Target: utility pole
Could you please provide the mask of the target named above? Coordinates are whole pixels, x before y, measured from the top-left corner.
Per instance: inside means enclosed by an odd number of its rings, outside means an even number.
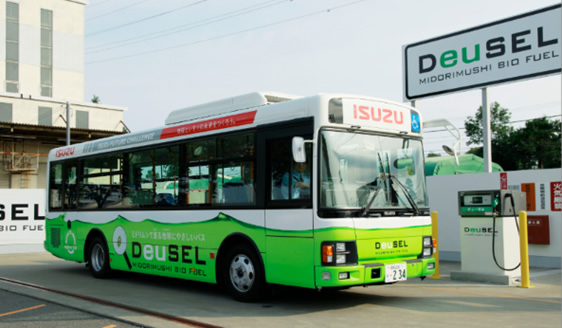
[[[68,102],[66,102],[66,145],[69,146],[70,144],[70,107]]]

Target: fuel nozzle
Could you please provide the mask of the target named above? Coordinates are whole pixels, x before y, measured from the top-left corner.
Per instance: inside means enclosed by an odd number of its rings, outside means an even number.
[[[498,207],[499,201],[500,203],[499,196],[500,195],[496,195],[492,203],[493,207],[492,207],[496,216],[497,215],[500,213],[500,209]]]

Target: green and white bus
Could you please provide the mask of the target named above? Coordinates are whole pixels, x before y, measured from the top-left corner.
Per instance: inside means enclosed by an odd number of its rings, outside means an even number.
[[[424,171],[421,116],[416,109],[397,103],[369,97],[335,94],[300,97],[266,93],[252,93],[170,112],[164,127],[54,149],[49,154],[45,249],[58,257],[87,264],[94,277],[105,278],[113,269],[221,284],[238,300],[251,301],[263,297],[271,284],[320,289],[385,284],[433,274],[435,270],[431,224]]]

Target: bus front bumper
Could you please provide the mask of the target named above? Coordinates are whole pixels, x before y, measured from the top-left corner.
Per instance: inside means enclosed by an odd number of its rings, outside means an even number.
[[[423,258],[417,259],[398,261],[394,260],[388,261],[381,261],[369,263],[363,263],[353,266],[317,266],[315,272],[316,287],[340,287],[391,283],[417,277],[423,277],[431,275],[435,272],[435,258]],[[386,272],[395,267],[406,268],[405,277],[396,276],[392,277],[387,277]]]

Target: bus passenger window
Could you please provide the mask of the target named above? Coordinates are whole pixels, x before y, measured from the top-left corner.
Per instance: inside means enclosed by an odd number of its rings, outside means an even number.
[[[79,181],[78,208],[105,208],[111,206],[120,206],[122,201],[121,185],[122,177],[122,154],[116,154],[114,155],[104,155],[82,160],[80,179]]]
[[[128,201],[130,207],[158,206],[172,206],[176,205],[179,192],[179,146],[172,146],[137,152],[129,154],[129,165],[127,195]]]
[[[179,146],[174,146],[172,147],[168,147],[156,149],[154,152],[154,168],[153,181],[155,187],[154,191],[155,205],[160,206],[173,206],[177,204],[179,192]]]
[[[219,164],[216,171],[217,183],[217,202],[223,204],[231,205],[255,204],[254,178],[254,167],[253,162],[246,162],[236,163],[228,162]]]
[[[195,204],[211,204],[211,181],[209,175],[209,165],[202,165],[200,166],[193,166],[188,168],[187,191],[187,197],[186,204],[190,205]]]

